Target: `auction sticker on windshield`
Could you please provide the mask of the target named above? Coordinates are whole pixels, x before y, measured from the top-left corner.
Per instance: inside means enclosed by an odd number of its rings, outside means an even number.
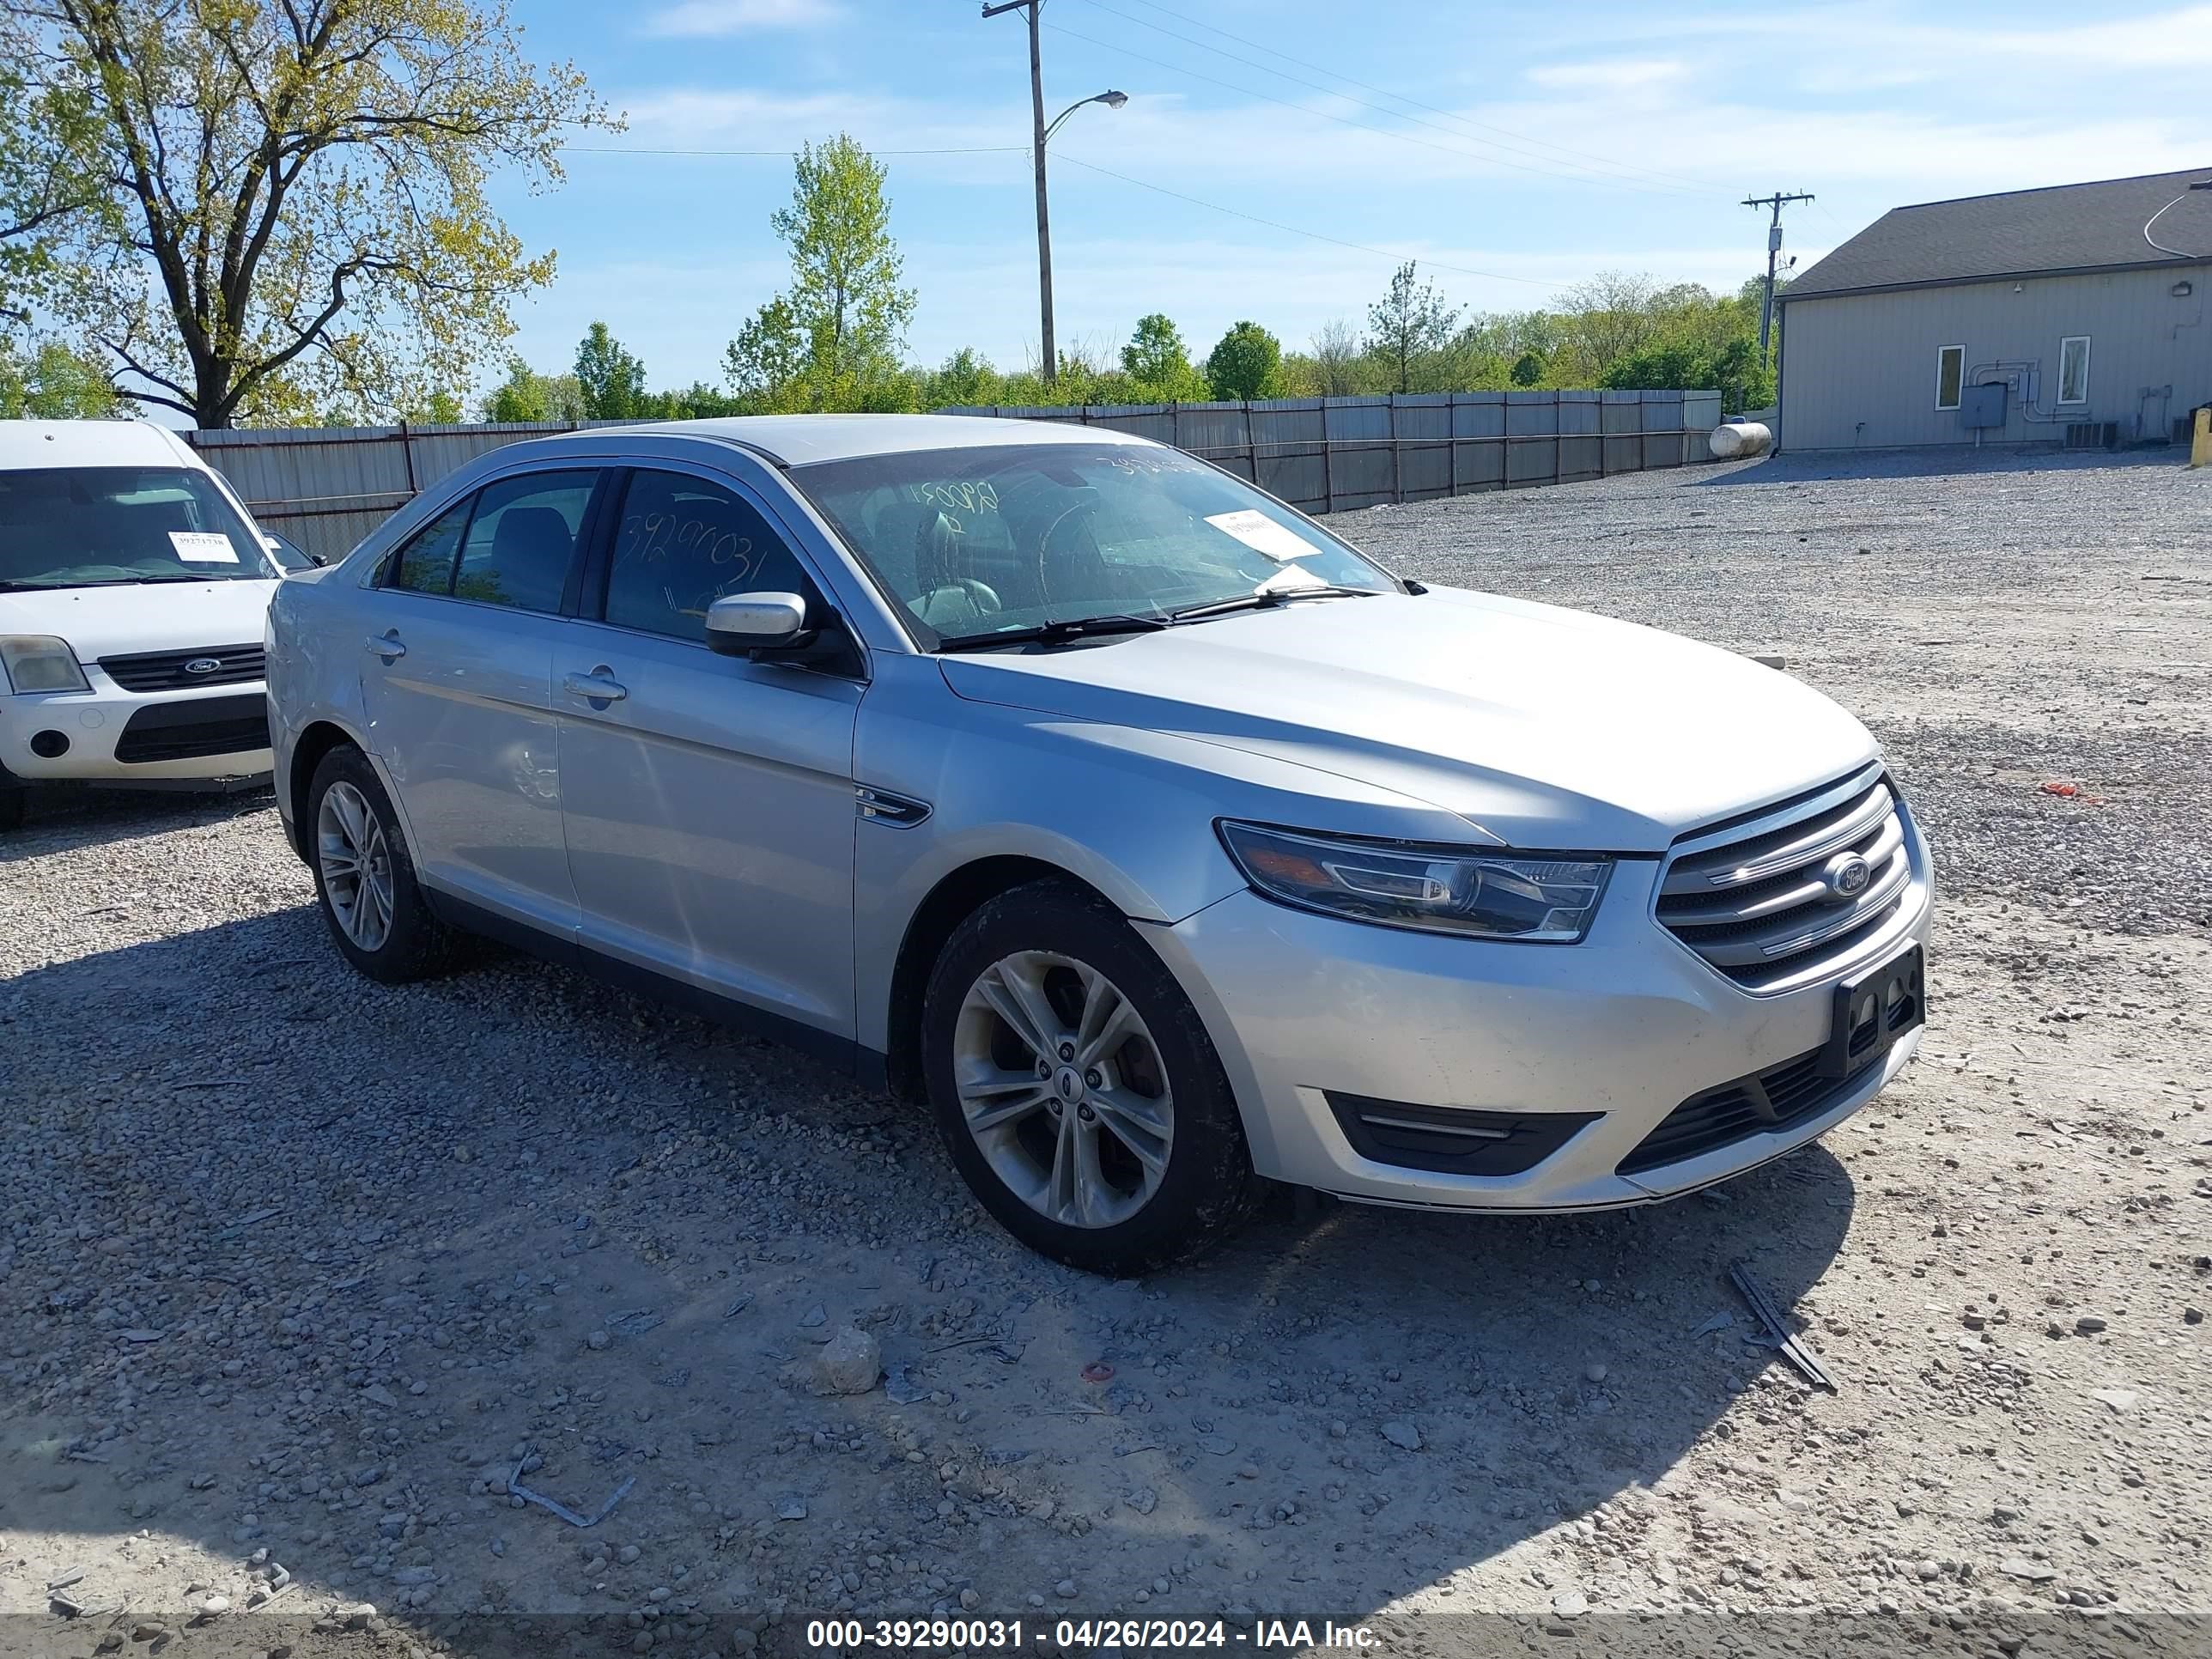
[[[207,562],[239,563],[239,558],[228,536],[222,532],[206,532],[171,531],[168,534],[177,557],[181,561],[191,562]]]
[[[1321,550],[1257,509],[1242,509],[1208,516],[1205,521],[1271,559],[1285,562],[1310,556]]]

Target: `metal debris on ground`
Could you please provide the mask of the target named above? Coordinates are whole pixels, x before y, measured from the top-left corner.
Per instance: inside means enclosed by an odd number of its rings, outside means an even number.
[[[218,1239],[228,1240],[263,1222],[283,1213],[283,1206],[273,1206],[247,1214],[218,1232]]]
[[[556,1500],[538,1493],[519,1483],[523,1464],[518,1461],[514,1475],[507,1483],[508,1494],[544,1509],[577,1528],[590,1528],[604,1520],[635,1484],[636,1478],[634,1474],[625,1479],[592,1515],[586,1516]]]
[[[736,1296],[723,1310],[721,1317],[726,1319],[735,1316],[750,1304],[753,1298],[750,1292]]]
[[[1741,1262],[1731,1267],[1729,1278],[1772,1339],[1774,1346],[1809,1382],[1832,1393],[1838,1392],[1836,1382],[1807,1346],[1790,1331],[1780,1314],[1765,1291]]]
[[[618,1312],[605,1322],[605,1328],[614,1334],[628,1338],[634,1338],[647,1334],[665,1322],[665,1316],[655,1310],[639,1309]]]

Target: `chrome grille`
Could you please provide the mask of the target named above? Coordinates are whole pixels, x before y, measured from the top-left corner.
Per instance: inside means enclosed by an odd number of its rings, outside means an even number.
[[[122,688],[137,693],[258,682],[264,677],[264,650],[259,644],[238,644],[189,650],[104,656],[98,660],[100,667]]]
[[[1771,992],[1820,977],[1900,933],[1911,919],[1905,904],[1912,890],[1912,872],[1895,792],[1877,766],[1779,805],[1692,836],[1679,843],[1661,881],[1657,919],[1717,970],[1748,989]]]

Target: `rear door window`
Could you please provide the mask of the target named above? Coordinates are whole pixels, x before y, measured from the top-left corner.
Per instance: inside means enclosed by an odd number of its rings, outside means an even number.
[[[491,483],[479,492],[460,548],[451,592],[457,599],[548,614],[557,614],[596,475],[595,471],[532,472]]]

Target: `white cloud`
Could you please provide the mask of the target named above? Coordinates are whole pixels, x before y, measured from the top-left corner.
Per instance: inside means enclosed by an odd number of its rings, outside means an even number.
[[[844,9],[838,0],[682,0],[682,3],[661,9],[646,21],[647,34],[678,37],[718,37],[765,30],[813,28],[841,20]]]
[[[1527,78],[1537,85],[1553,89],[1626,93],[1644,92],[1681,80],[1687,75],[1687,65],[1672,59],[1610,59],[1543,66],[1528,70]]]

